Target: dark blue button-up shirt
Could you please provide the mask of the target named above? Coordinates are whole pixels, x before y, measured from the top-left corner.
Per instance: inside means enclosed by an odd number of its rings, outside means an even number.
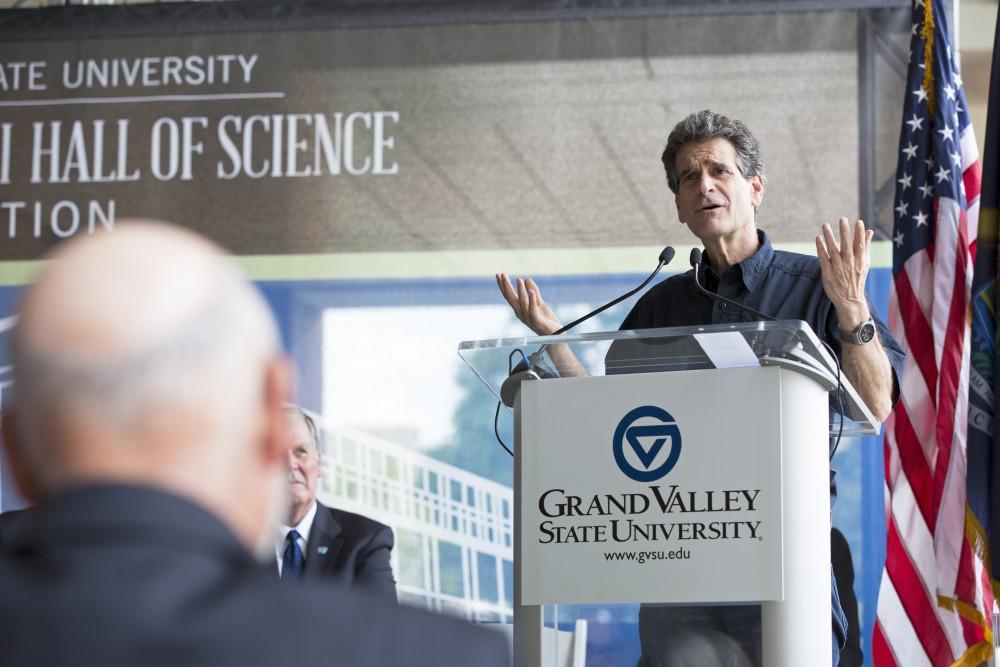
[[[760,247],[752,256],[726,270],[720,275],[711,266],[706,255],[699,280],[707,289],[779,319],[799,319],[808,323],[820,339],[828,343],[839,357],[841,346],[837,333],[838,323],[835,310],[823,288],[819,261],[815,257],[773,249],[771,242],[765,233],[759,230]],[[715,300],[702,293],[693,282],[693,269],[662,281],[641,297],[621,325],[622,330],[755,321],[757,318],[746,311]],[[898,395],[898,379],[905,355],[897,342],[880,319],[873,314],[881,342],[894,372],[893,403]]]

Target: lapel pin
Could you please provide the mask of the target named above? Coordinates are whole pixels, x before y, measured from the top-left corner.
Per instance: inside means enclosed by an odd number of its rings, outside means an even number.
[[[321,555],[325,554],[329,551],[327,546],[319,546],[317,549],[317,553]]]

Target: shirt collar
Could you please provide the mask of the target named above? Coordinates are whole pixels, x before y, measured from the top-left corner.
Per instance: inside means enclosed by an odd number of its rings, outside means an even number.
[[[317,510],[317,501],[314,499],[310,508],[299,523],[294,526],[287,526],[282,523],[280,534],[280,540],[279,544],[283,544],[287,538],[288,532],[293,529],[297,530],[304,544],[308,544],[310,534]]]
[[[765,275],[772,261],[774,253],[770,240],[763,230],[758,229],[757,234],[760,245],[755,253],[740,263],[742,279],[747,290],[752,292],[755,287]]]
[[[766,273],[772,261],[774,252],[771,242],[763,230],[757,229],[757,234],[759,245],[757,250],[750,256],[730,269],[738,267],[740,276],[747,291],[752,291]],[[715,280],[721,279],[721,274],[717,273],[715,268],[711,266],[711,262],[706,252],[704,256],[704,271],[710,270]]]

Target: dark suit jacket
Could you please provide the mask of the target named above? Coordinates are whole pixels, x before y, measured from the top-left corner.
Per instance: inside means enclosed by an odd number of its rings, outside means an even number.
[[[392,530],[387,526],[364,516],[328,507],[317,502],[317,509],[306,550],[303,575],[306,580],[315,580],[331,578],[345,585],[361,587],[388,600],[396,601],[395,581],[390,566],[390,553],[394,543]]]
[[[276,578],[268,566],[260,565],[217,518],[188,501],[151,488],[104,485],[77,488],[47,502],[12,534],[0,552],[0,660],[4,665],[199,666],[348,665],[355,667],[458,665],[509,666],[506,641],[495,632],[383,601],[322,582],[309,586],[290,586]]]
[[[0,513],[0,549],[3,549],[4,544],[13,540],[17,531],[23,530],[30,520],[32,509],[28,509],[10,510]]]

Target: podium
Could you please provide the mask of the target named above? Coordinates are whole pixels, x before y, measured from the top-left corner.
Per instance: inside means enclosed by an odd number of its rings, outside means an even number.
[[[774,667],[829,664],[831,653],[829,454],[830,437],[876,434],[880,426],[807,323],[793,320],[462,342],[458,353],[491,391],[514,411],[514,651],[516,667],[550,665],[542,656],[543,619],[547,605],[572,604],[715,605],[760,603],[762,664]],[[658,628],[668,640],[679,626]]]

